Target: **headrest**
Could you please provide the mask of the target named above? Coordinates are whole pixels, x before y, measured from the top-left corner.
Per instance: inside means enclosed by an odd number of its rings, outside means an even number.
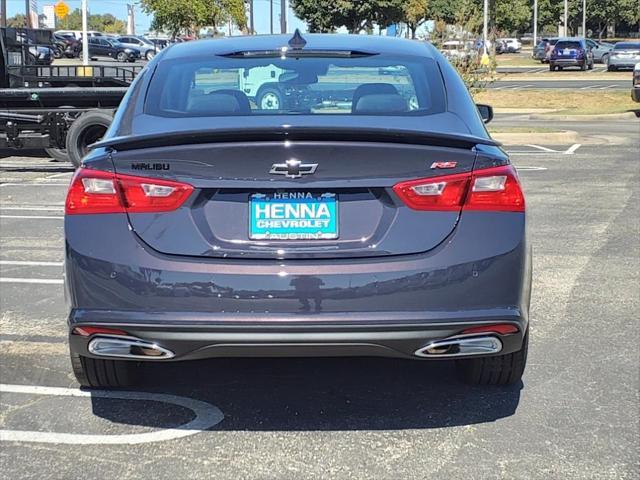
[[[356,114],[394,114],[407,112],[408,108],[406,100],[400,95],[396,93],[397,94],[377,94],[365,95],[360,98],[352,111]]]

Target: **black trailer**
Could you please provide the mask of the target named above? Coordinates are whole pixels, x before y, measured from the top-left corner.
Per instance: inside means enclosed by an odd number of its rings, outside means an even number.
[[[126,92],[128,86],[144,67],[139,66],[79,65],[38,65],[30,55],[36,47],[44,48],[53,39],[49,30],[2,28],[0,34],[2,53],[0,57],[0,148],[22,149],[27,148],[43,148],[54,160],[65,161],[70,160],[77,166],[87,151],[87,146],[101,138],[110,124],[114,112]]]

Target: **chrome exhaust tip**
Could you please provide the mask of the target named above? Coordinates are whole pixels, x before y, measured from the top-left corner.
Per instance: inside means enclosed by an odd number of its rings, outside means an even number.
[[[440,340],[431,342],[425,346],[415,351],[414,355],[425,358],[439,358],[488,354],[492,354],[499,353],[503,347],[501,340],[493,336],[462,337]]]
[[[163,360],[172,358],[176,355],[171,351],[154,343],[127,337],[120,338],[112,337],[95,337],[88,343],[88,351],[96,356],[109,357],[126,358],[130,359]]]

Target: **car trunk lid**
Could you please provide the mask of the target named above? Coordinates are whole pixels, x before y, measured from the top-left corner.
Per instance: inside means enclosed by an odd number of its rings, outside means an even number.
[[[129,213],[131,226],[142,241],[160,253],[196,257],[256,258],[344,258],[412,254],[433,250],[455,230],[460,211],[417,211],[407,207],[393,191],[393,186],[401,181],[472,171],[475,158],[474,142],[494,143],[490,140],[456,136],[401,135],[396,132],[356,135],[352,133],[321,131],[292,134],[276,139],[273,132],[245,132],[242,137],[232,134],[218,134],[215,139],[199,134],[181,136],[181,140],[132,138],[101,142],[114,149],[111,154],[116,173],[179,181],[193,185],[194,191],[186,203],[176,210],[162,213]]]

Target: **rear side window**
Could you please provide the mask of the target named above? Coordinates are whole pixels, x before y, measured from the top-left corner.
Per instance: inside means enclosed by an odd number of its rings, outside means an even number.
[[[305,55],[296,57],[215,57],[195,60],[191,58],[165,61],[159,64],[150,83],[145,108],[146,113],[157,116],[184,117],[241,115],[325,115],[329,114],[348,115],[426,115],[443,112],[445,108],[445,96],[443,82],[436,61],[428,58],[375,55],[354,57]]]

